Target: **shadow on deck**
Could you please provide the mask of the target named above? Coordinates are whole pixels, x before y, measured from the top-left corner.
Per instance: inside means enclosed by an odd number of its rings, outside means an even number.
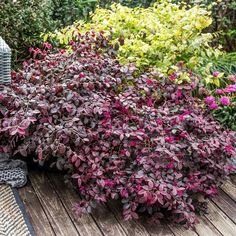
[[[200,222],[196,227],[195,231],[185,229],[179,226],[166,224],[167,225],[151,225],[138,221],[123,221],[121,213],[116,204],[109,204],[96,210],[92,215],[85,215],[79,219],[72,210],[73,204],[79,200],[78,195],[70,188],[66,186],[62,176],[58,174],[34,171],[30,173],[30,180],[26,187],[19,190],[20,195],[25,205],[28,214],[34,228],[37,236],[49,236],[53,235],[60,236],[100,236],[104,235],[109,236],[159,236],[163,235],[168,236],[174,235],[183,236],[218,236],[216,235],[232,236],[236,236],[236,179],[226,182],[220,190],[219,196],[209,202],[209,214],[201,217]]]

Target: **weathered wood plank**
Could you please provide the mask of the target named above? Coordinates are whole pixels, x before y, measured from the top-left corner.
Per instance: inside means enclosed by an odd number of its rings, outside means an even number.
[[[220,188],[228,195],[236,202],[236,185],[231,182],[233,181],[226,181],[225,184]]]
[[[119,223],[116,219],[114,215],[110,212],[106,206],[98,206],[96,210],[94,211],[92,215],[96,223],[100,229],[103,234],[109,236],[125,236],[126,234],[125,232]],[[64,190],[63,188],[63,191],[66,191],[66,187],[67,189],[66,185]]]
[[[222,235],[211,223],[205,216],[201,216],[200,218],[199,216],[199,224],[196,225],[196,231],[198,235],[203,236],[222,236]]]
[[[236,202],[233,201],[226,193],[221,190],[219,191],[219,195],[212,200],[221,210],[222,211],[236,224]]]
[[[184,227],[176,225],[168,224],[168,225],[173,233],[175,234],[173,235],[180,236],[197,236],[198,234],[194,231],[190,229],[185,229]]]
[[[229,217],[222,212],[213,202],[209,202],[208,206],[209,212],[209,214],[206,214],[206,217],[223,235],[228,236],[235,236],[236,232],[236,225],[231,221]]]
[[[231,175],[230,178],[231,182],[236,186],[236,175],[234,174],[235,175]]]
[[[54,174],[50,173],[48,175],[50,181],[51,181],[55,188],[55,190],[60,197],[72,220],[80,235],[85,236],[101,236],[102,234],[91,215],[84,215],[80,218],[76,216],[75,212],[72,210],[74,203],[78,202],[80,199],[78,194],[72,189],[67,186],[64,182],[64,180],[62,176],[58,174]]]
[[[109,236],[123,236],[127,235],[123,228],[122,227],[116,219],[114,215],[110,212],[106,206],[105,205],[103,206],[99,206],[94,210],[93,215],[94,218],[102,231],[104,235]]]
[[[53,229],[56,235],[57,236],[63,236],[67,235],[70,236],[74,236],[79,235],[78,232],[74,226],[74,225],[62,204],[55,191],[50,184],[49,180],[45,174],[43,173],[45,172],[40,172],[34,171],[29,174],[32,185],[46,214]]]
[[[172,236],[174,235],[167,226],[168,225],[161,224],[163,225],[153,225],[149,224],[145,221],[140,219],[140,220],[127,221],[123,220],[122,212],[122,208],[121,207],[118,203],[114,201],[114,202],[108,204],[109,208],[113,213],[124,229],[128,235],[136,235],[145,236],[149,235],[167,236]]]
[[[24,204],[27,213],[37,236],[54,236],[55,234],[42,207],[36,194],[34,191],[30,182],[28,182],[28,183],[24,188],[20,188],[18,191],[22,201]]]
[[[172,225],[150,225],[141,221],[124,221],[122,217],[121,211],[117,205],[112,202],[108,204],[108,208],[105,206],[98,207],[92,215],[85,215],[80,218],[76,217],[72,209],[73,204],[79,200],[78,194],[64,183],[63,176],[53,173],[46,175],[42,172],[33,171],[30,175],[32,185],[29,183],[26,187],[19,190],[20,195],[26,207],[26,210],[35,229],[37,236],[66,235],[75,236],[73,235],[90,236],[123,236],[127,235],[142,236],[174,236],[172,235],[181,236],[212,236],[225,236],[236,235],[236,202],[236,187],[233,182],[227,181],[220,191],[220,195],[214,199],[209,204],[209,214],[200,218],[200,224],[196,224],[196,231],[188,230],[180,226]]]
[[[173,233],[165,223],[152,225],[153,224],[148,224],[144,222],[143,223],[144,226],[151,236],[171,236],[175,235]]]
[[[123,219],[121,206],[116,202],[114,200],[112,203],[108,203],[109,209],[115,216],[118,221],[119,222],[126,233],[128,235],[139,236],[137,235],[148,236],[150,235],[142,224],[141,225],[139,221],[126,221]]]

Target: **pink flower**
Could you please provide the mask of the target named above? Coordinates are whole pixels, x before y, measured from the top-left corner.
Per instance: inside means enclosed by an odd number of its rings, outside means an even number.
[[[225,96],[221,97],[220,100],[221,104],[226,106],[230,105],[230,98]]]
[[[236,84],[231,84],[233,85],[230,85],[224,89],[225,92],[230,93],[236,92]]]
[[[31,47],[27,50],[31,53],[34,52],[34,48]]]
[[[182,91],[178,89],[176,92],[176,96],[177,98],[181,98],[182,96]]]
[[[160,118],[159,117],[156,121],[156,122],[158,125],[162,125],[163,123],[162,119]]]
[[[186,131],[182,131],[180,134],[180,137],[185,138],[187,138],[187,132]]]
[[[173,73],[169,75],[169,79],[172,81],[176,80],[177,76],[175,73]]]
[[[184,193],[184,191],[182,190],[177,190],[177,195],[180,197],[182,197]]]
[[[236,170],[234,165],[229,165],[227,168],[227,170],[231,173],[235,171]]]
[[[236,82],[236,76],[234,75],[228,75],[227,79],[233,82]]]
[[[126,150],[120,150],[120,155],[123,155],[121,156],[126,155]]]
[[[153,81],[151,79],[147,79],[146,82],[148,86],[149,86],[153,85]]]
[[[234,151],[234,147],[229,145],[225,147],[224,150],[228,153],[232,153]]]
[[[106,179],[105,182],[105,186],[112,187],[110,188],[114,187],[115,184],[114,181],[110,180],[111,179]]]
[[[218,104],[214,103],[213,102],[210,106],[210,109],[214,110],[218,108],[219,107]]]
[[[79,74],[79,78],[83,78],[86,77],[85,73],[82,72]]]
[[[222,89],[216,89],[216,93],[220,95],[223,94],[224,94],[224,90]]]
[[[214,71],[212,75],[215,77],[219,77],[217,76],[221,73],[220,72],[216,71]]]
[[[152,107],[153,106],[153,102],[152,98],[148,98],[147,101],[147,105],[148,107]]]
[[[121,195],[121,197],[126,198],[128,197],[128,193],[126,189],[122,189],[120,193]]]
[[[64,49],[58,49],[58,51],[62,54],[63,54],[67,51]]]
[[[175,138],[174,136],[168,136],[170,137],[166,137],[165,140],[166,142],[170,143],[174,142]]]
[[[130,141],[129,144],[131,147],[135,147],[137,144],[137,142],[135,141]]]
[[[52,49],[52,45],[50,43],[46,42],[44,43],[43,44],[43,48],[51,50],[49,49]]]
[[[205,104],[210,105],[214,103],[215,102],[215,98],[213,96],[210,96],[206,97],[204,101],[205,101]]]
[[[169,169],[173,169],[174,167],[174,166],[173,162],[171,162],[167,164],[166,168]]]

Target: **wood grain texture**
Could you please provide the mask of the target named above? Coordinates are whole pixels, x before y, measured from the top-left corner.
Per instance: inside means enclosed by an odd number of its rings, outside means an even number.
[[[170,224],[167,226],[169,226],[171,230],[174,234],[174,235],[179,236],[197,236],[198,234],[194,231],[190,229],[185,229],[184,227]]]
[[[234,174],[235,175],[231,175],[230,178],[230,182],[232,182],[236,187],[236,175]]]
[[[28,183],[24,188],[20,188],[18,191],[27,213],[37,236],[54,236],[55,234],[43,209],[40,203],[30,182],[28,182]]]
[[[221,190],[219,191],[219,195],[212,200],[221,210],[222,211],[236,224],[236,202],[233,201],[226,193]]]
[[[199,218],[199,224],[196,225],[196,231],[198,235],[203,236],[222,236],[222,235],[214,226],[205,216],[203,216]]]
[[[223,235],[228,236],[235,236],[236,234],[236,226],[225,213],[220,210],[213,202],[209,202],[208,206],[209,212],[209,214],[206,214],[206,217]]]
[[[153,235],[164,236],[172,236],[174,235],[167,226],[167,225],[162,224],[160,225],[152,225],[147,223],[147,220],[139,219],[141,220],[125,221],[123,220],[122,211],[122,207],[118,203],[114,201],[115,202],[111,202],[108,204],[109,208],[113,213],[122,226],[122,227],[128,235],[141,236]]]
[[[158,224],[152,225],[143,223],[144,226],[151,236],[172,236],[174,235],[167,225],[163,223],[164,224]]]
[[[106,206],[99,206],[93,213],[93,218],[101,231],[102,233],[103,231],[103,235],[110,236],[126,236],[126,234],[125,232],[119,223],[116,219],[112,212],[110,212]],[[62,190],[65,191],[69,187],[65,186],[65,189]],[[67,195],[64,197],[67,198]],[[98,233],[98,231],[95,232]],[[58,178],[60,177],[55,177]],[[72,190],[67,190],[70,191]]]
[[[55,188],[55,190],[60,197],[62,201],[64,206],[67,210],[70,215],[72,220],[80,235],[87,236],[101,236],[103,235],[91,215],[84,215],[80,218],[76,216],[75,212],[72,209],[74,204],[78,202],[80,200],[79,196],[73,189],[68,187],[64,182],[64,180],[62,176],[58,174],[48,174],[48,176]]]
[[[228,195],[236,202],[236,184],[232,183],[232,181],[226,181],[225,184],[220,188]]]
[[[150,235],[142,224],[138,221],[125,221],[123,218],[122,213],[122,209],[120,205],[115,201],[108,203],[108,205],[110,210],[115,216],[118,221],[119,222],[126,233],[127,235],[140,236],[148,236]]]
[[[36,172],[30,172],[29,176],[36,194],[38,197],[43,208],[54,231],[56,235],[57,236],[75,236],[79,235],[79,234],[70,218],[57,195],[55,191],[50,184],[50,183],[47,177],[44,173],[45,172],[38,172],[34,171]]]
[[[71,188],[64,183],[63,175],[52,173],[46,175],[42,172],[35,171],[30,173],[30,181],[27,186],[18,191],[34,228],[37,236],[91,236],[181,236],[236,236],[236,178],[232,181],[228,181],[222,186],[218,196],[209,202],[209,214],[200,217],[200,223],[196,225],[195,231],[187,230],[183,227],[170,224],[155,225],[151,225],[142,220],[134,221],[124,221],[122,217],[122,210],[117,202],[110,202],[104,206],[100,206],[94,211],[92,215],[84,215],[79,219],[72,210],[73,204],[80,200],[79,195]]]
[[[99,206],[94,210],[93,215],[93,216],[99,227],[102,231],[104,235],[111,236],[123,236],[127,235],[126,233],[120,224],[116,219],[112,212],[108,210],[108,209],[105,205],[103,206]]]

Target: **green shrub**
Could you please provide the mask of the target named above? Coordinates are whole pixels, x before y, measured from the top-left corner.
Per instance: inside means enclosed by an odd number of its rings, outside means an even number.
[[[77,37],[75,33],[76,31],[84,32],[91,29],[98,31],[105,31],[105,33],[111,40],[115,49],[118,49],[118,57],[121,63],[135,62],[139,68],[152,67],[156,67],[166,72],[171,65],[175,64],[179,61],[184,61],[190,69],[196,70],[205,62],[204,58],[209,54],[211,58],[219,54],[218,50],[215,51],[208,45],[212,38],[211,34],[201,32],[211,24],[210,12],[197,6],[187,9],[167,1],[163,1],[148,8],[130,8],[122,6],[119,4],[113,4],[110,9],[97,8],[89,23],[80,22],[64,29],[54,34],[50,34],[50,40],[57,44],[66,45],[71,40]],[[45,40],[49,39],[46,34]]]
[[[90,13],[94,12],[97,6],[99,6],[103,8],[110,8],[113,2],[114,3],[119,3],[122,5],[131,7],[135,7],[139,6],[148,7],[153,3],[157,1],[155,0],[102,0],[49,0],[52,8],[52,16],[53,20],[57,20],[58,26],[63,26],[70,25],[77,21],[81,19],[86,21],[90,19]]]
[[[15,62],[23,60],[27,54],[27,49],[31,46],[37,46],[41,42],[40,35],[41,32],[45,32],[45,30],[53,30],[54,28],[51,19],[51,11],[47,0],[19,0],[17,1],[1,0],[0,9],[0,19],[2,19],[0,22],[0,34],[6,41],[13,50],[13,62]]]
[[[104,8],[107,7],[108,7],[113,3],[119,3],[124,6],[133,7],[141,6],[145,7],[149,7],[151,4],[156,2],[156,0],[111,0],[113,1],[107,0],[99,0],[99,5]]]
[[[217,41],[228,51],[236,51],[236,1],[234,0],[217,0],[219,1],[208,0],[208,2],[213,4],[212,8],[212,12],[213,22],[211,29],[212,32],[218,32],[219,36],[217,37]]]
[[[89,13],[94,11],[99,2],[99,0],[49,0],[51,1],[52,13],[52,18],[57,21],[58,25],[62,27],[68,25],[73,24],[76,20],[83,19],[87,20],[89,17]]]
[[[98,0],[19,0],[15,1],[11,0],[1,0],[0,9],[0,18],[5,20],[0,20],[0,34],[6,41],[12,49],[13,53],[13,65],[18,64],[25,59],[28,54],[28,47],[37,47],[42,41],[40,34],[53,31],[57,28],[65,27],[67,25],[72,24],[75,20],[82,19],[87,19],[90,11],[94,11],[97,4],[98,4]]]

